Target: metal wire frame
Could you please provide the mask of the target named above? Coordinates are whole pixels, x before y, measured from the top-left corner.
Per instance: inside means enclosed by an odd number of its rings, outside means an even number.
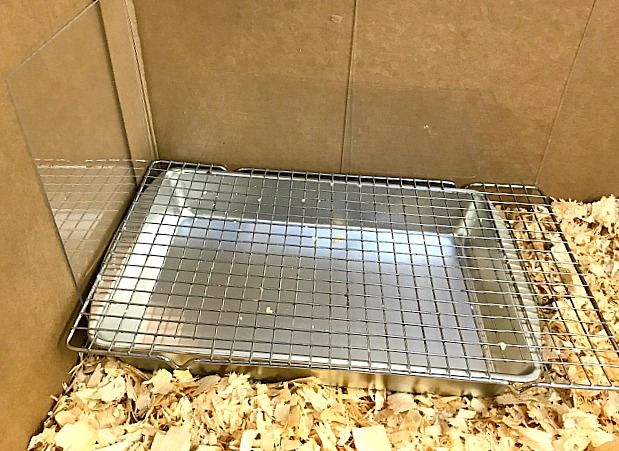
[[[69,342],[74,349],[102,354],[163,359],[174,365],[188,360],[224,364],[244,363],[289,368],[314,368],[435,377],[483,383],[516,383],[526,381],[517,372],[536,376],[533,384],[577,388],[617,388],[617,347],[549,208],[549,200],[533,187],[481,184],[459,191],[449,182],[244,169],[232,174],[220,167],[163,161],[152,164],[108,252],[97,279],[71,331]],[[90,340],[77,346],[72,337],[85,330]],[[512,230],[505,235],[496,216],[500,214]],[[536,291],[536,304],[527,300],[530,287]],[[556,261],[557,256],[568,256],[569,263]],[[545,369],[542,377],[534,369],[541,364]]]
[[[537,303],[536,309],[541,323],[541,344],[546,370],[543,378],[535,385],[559,388],[596,389],[619,389],[619,345],[583,275],[576,256],[569,246],[558,220],[553,212],[550,199],[534,186],[482,183],[477,183],[467,187],[486,193],[490,201],[501,211],[517,243],[527,276],[535,288]]]

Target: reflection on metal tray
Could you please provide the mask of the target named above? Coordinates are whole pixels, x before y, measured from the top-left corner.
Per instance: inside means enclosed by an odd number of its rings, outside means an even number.
[[[318,374],[327,381],[404,390],[434,388],[446,392],[490,393],[510,382],[533,382],[541,375],[536,340],[539,328],[528,283],[507,230],[483,193],[423,181],[260,171],[229,172],[215,167],[157,162],[151,167],[140,192],[110,248],[83,313],[88,319],[88,335],[93,347],[136,357],[164,356],[172,364],[200,366],[205,369],[253,368],[255,374],[282,378],[303,374]],[[448,378],[458,383],[437,386],[437,379]]]

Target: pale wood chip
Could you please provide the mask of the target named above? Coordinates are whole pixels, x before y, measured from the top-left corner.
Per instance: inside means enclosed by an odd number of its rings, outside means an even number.
[[[383,390],[376,390],[373,394],[372,396],[374,400],[375,404],[375,410],[378,411],[382,410],[384,406],[385,402],[385,391]]]
[[[158,432],[155,436],[151,447],[151,451],[189,451],[191,446],[191,436],[189,428],[173,426],[166,432]]]
[[[290,410],[290,404],[280,403],[275,406],[274,413],[275,420],[282,424],[284,424],[288,421]]]
[[[111,402],[118,401],[124,397],[126,393],[126,386],[124,377],[120,375],[110,381],[106,384],[99,388],[99,394],[101,401],[107,403]]]
[[[55,429],[50,427],[51,428],[44,428],[42,432],[32,437],[29,442],[28,450],[34,449],[38,446],[42,446],[53,445],[55,441],[56,432]]]
[[[69,411],[65,410],[61,410],[54,415],[54,419],[58,425],[62,427],[63,426],[67,424],[73,423],[78,419]]]
[[[337,439],[335,435],[331,429],[330,425],[321,422],[316,425],[315,428],[317,434],[320,439],[322,449],[329,450],[336,450],[336,445]]]
[[[352,435],[352,428],[350,425],[343,427],[338,434],[337,439],[337,445],[341,447],[345,445],[350,439]]]
[[[59,432],[55,436],[54,443],[65,451],[85,451],[94,450],[95,448],[97,436],[97,431],[85,421],[80,421],[76,423],[67,424],[61,428]]]
[[[300,451],[319,451],[320,447],[316,441],[312,438],[311,437],[308,441],[301,445],[298,449]]]
[[[377,426],[373,426],[361,428],[354,428],[352,431],[353,438],[355,446],[358,451],[390,451],[392,448],[384,426],[379,425]]]
[[[593,447],[593,451],[615,451],[619,449],[619,437],[615,436],[614,436],[613,440],[599,446],[595,447]]]
[[[211,375],[201,378],[198,382],[198,384],[194,391],[195,395],[198,395],[202,393],[206,392],[219,383],[221,379],[221,377],[217,375]]]
[[[295,450],[299,449],[301,447],[301,443],[300,440],[287,439],[283,439],[281,443],[281,446],[284,451],[288,451]]]
[[[387,404],[390,409],[395,413],[406,412],[406,411],[416,409],[417,405],[413,396],[409,394],[405,393],[397,393],[390,395],[387,399]]]
[[[253,443],[259,431],[252,429],[247,430],[243,431],[240,442],[239,451],[251,451],[252,447],[253,447]]]
[[[101,364],[99,363],[88,380],[87,387],[89,388],[93,388],[99,385],[101,382],[103,375],[103,368]]]
[[[194,378],[190,371],[186,370],[174,370],[173,375],[175,379],[179,382],[184,383],[191,382],[195,379]]]
[[[138,397],[136,401],[136,406],[137,412],[140,412],[144,410],[150,406],[151,400],[149,395],[145,391],[138,396]]]
[[[481,413],[488,409],[487,408],[486,404],[481,400],[478,398],[472,398],[470,404],[472,409],[479,413]]]
[[[152,385],[151,393],[157,394],[161,394],[165,395],[174,389],[174,385],[172,381],[173,376],[169,371],[164,369],[159,369],[161,370],[156,371],[152,378],[143,383],[147,385]]]
[[[552,448],[553,437],[551,433],[537,429],[529,428],[516,428],[515,431],[517,434],[519,442],[533,450],[543,450]]]

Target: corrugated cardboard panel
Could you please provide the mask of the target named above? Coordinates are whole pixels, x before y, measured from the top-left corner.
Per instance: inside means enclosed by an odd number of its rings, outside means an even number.
[[[218,163],[231,167],[248,166],[328,171],[338,171],[340,166],[353,12],[353,1],[234,1],[195,1],[178,2],[170,0],[154,2],[139,0],[135,4],[159,152],[161,158]]]
[[[5,84],[0,83],[0,134],[2,141],[0,148],[0,250],[0,356],[0,379],[3,388],[0,392],[0,401],[4,408],[0,410],[0,424],[4,425],[0,439],[0,450],[24,450],[30,436],[40,427],[40,423],[51,403],[49,395],[58,391],[76,357],[61,341],[62,330],[75,304],[75,293],[71,276],[43,193],[12,107]],[[40,44],[88,3],[84,0],[62,0],[53,2],[38,0],[28,1],[10,0],[0,2],[0,40],[2,47],[0,54],[0,76],[2,80],[10,69],[19,63]],[[81,62],[75,60],[67,69],[78,70]]]
[[[582,200],[592,200],[609,193],[619,194],[619,2],[612,0],[597,0],[569,80],[559,113],[551,135],[546,155],[537,182],[547,194],[559,197],[569,197]]]
[[[352,86],[349,104],[344,172],[451,178],[462,184],[474,180],[527,183],[534,181],[565,82],[591,7],[592,1],[570,0],[503,2],[470,1],[450,2],[392,0],[358,1],[352,64]]]

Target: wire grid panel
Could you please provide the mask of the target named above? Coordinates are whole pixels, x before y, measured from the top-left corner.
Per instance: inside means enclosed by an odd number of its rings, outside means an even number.
[[[73,331],[85,329],[90,339],[84,350],[138,357],[165,357],[181,362],[193,357],[215,363],[237,363],[442,377],[481,382],[532,382],[540,377],[539,326],[528,281],[507,229],[484,194],[438,183],[319,174],[257,171],[229,172],[216,167],[157,161],[149,170],[139,192],[109,250]]]
[[[560,228],[560,223],[553,214],[550,201],[536,187],[492,184],[473,184],[470,188],[484,192],[506,221],[516,242],[521,261],[533,286],[537,301],[535,308],[541,325],[540,343],[546,375],[537,385],[574,388],[619,389],[619,347],[603,311],[599,307],[580,271],[576,256],[570,249]]]

